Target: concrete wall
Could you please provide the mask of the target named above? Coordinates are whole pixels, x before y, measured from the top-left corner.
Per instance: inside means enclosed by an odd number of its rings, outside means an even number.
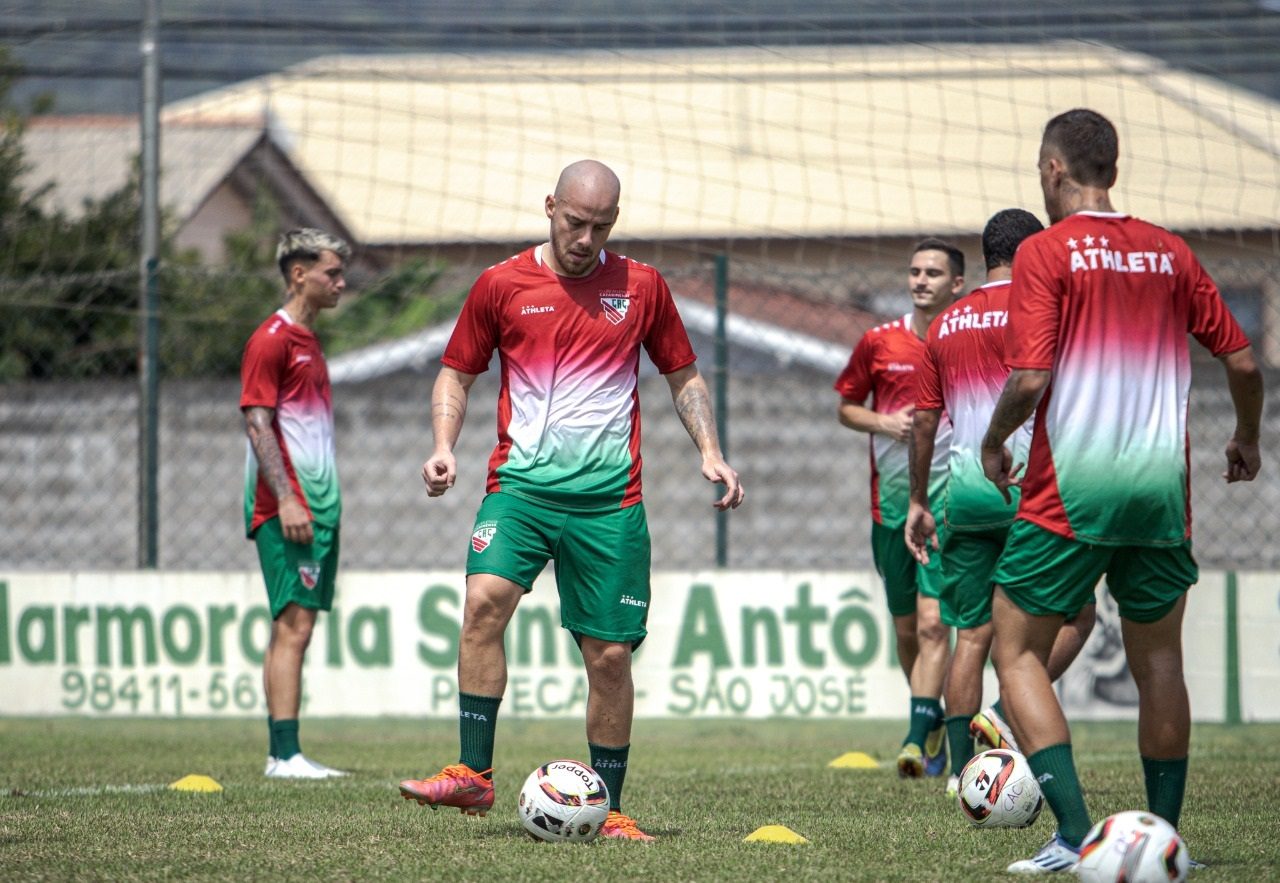
[[[4,385],[0,393],[0,567],[24,570],[130,568],[137,562],[136,387],[130,383]],[[730,516],[730,564],[737,568],[800,569],[869,568],[867,439],[837,425],[831,376],[744,359],[731,364],[729,460],[744,475],[748,504]],[[461,569],[494,438],[495,379],[490,372],[479,379],[458,451],[461,472],[456,487],[442,499],[428,499],[421,487],[420,466],[430,451],[429,408],[431,376],[398,375],[375,382],[335,387],[339,466],[344,492],[343,563],[357,569]],[[242,494],[245,449],[235,381],[166,383],[161,391],[160,566],[172,570],[236,570],[257,567],[252,544],[243,539]],[[1273,446],[1260,481],[1227,487],[1221,480],[1223,446],[1234,424],[1219,366],[1200,365],[1192,402],[1193,488],[1197,558],[1206,566],[1246,569],[1280,568],[1280,485]],[[665,380],[647,375],[641,379],[646,496],[657,567],[693,569],[715,565],[713,489],[699,476],[697,454],[672,409]],[[1272,406],[1263,440],[1280,438],[1280,419]]]

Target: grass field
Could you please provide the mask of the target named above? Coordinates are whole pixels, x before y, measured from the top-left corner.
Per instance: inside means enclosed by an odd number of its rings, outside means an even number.
[[[303,748],[316,759],[354,772],[349,779],[321,782],[266,781],[261,775],[265,751],[265,722],[213,720],[0,719],[0,875],[4,880],[127,879],[286,880],[559,880],[580,878],[665,880],[1001,880],[1006,863],[1030,855],[1053,831],[1048,811],[1030,830],[972,830],[942,795],[942,781],[899,781],[890,765],[871,771],[828,768],[828,761],[852,749],[892,759],[902,727],[868,722],[637,722],[624,808],[660,841],[652,845],[598,841],[580,846],[540,844],[525,836],[513,810],[518,787],[529,769],[554,757],[584,755],[581,722],[500,722],[496,808],[483,820],[419,807],[396,793],[399,778],[425,775],[457,757],[454,723],[395,720],[303,720]],[[1196,882],[1280,880],[1280,725],[1196,726],[1183,833],[1194,857],[1210,865],[1193,876]],[[1110,812],[1146,806],[1132,723],[1076,725],[1074,745],[1094,820]],[[812,841],[806,845],[743,843],[743,838],[765,824],[784,824]],[[221,794],[178,793],[162,787],[189,773],[210,774],[226,788]]]

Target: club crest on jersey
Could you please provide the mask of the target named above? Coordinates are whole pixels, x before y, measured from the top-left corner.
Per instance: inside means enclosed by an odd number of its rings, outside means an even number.
[[[600,299],[605,318],[613,325],[618,325],[626,318],[629,308],[631,294],[627,291],[610,290],[601,292]]]
[[[472,536],[471,543],[473,550],[478,553],[482,553],[490,544],[497,531],[497,522],[487,521],[476,525],[475,529]]]
[[[298,571],[301,582],[304,587],[309,590],[315,589],[319,581],[321,573],[321,563],[312,561],[299,562]]]

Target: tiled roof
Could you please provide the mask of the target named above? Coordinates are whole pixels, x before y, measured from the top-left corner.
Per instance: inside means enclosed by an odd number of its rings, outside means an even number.
[[[533,242],[546,232],[541,203],[563,165],[588,155],[611,164],[623,181],[622,215],[615,235],[631,239],[871,237],[976,231],[994,211],[1011,205],[1041,206],[1035,164],[1042,124],[1053,114],[1075,106],[1092,107],[1112,117],[1121,135],[1121,176],[1114,194],[1116,206],[1178,230],[1263,229],[1280,225],[1280,110],[1275,102],[1207,78],[1170,69],[1149,57],[1082,42],[1024,45],[915,44],[891,46],[334,56],[174,103],[165,112],[170,123],[227,115],[269,115],[272,133],[365,243]]]
[[[48,183],[54,185],[45,198],[46,207],[75,215],[81,211],[86,200],[99,200],[125,187],[140,151],[140,128],[137,116],[40,116],[31,120],[22,140],[27,169],[22,178],[24,189],[31,193]],[[162,126],[160,201],[179,220],[187,219],[265,134],[261,117],[228,119],[224,117],[179,125],[169,124]]]

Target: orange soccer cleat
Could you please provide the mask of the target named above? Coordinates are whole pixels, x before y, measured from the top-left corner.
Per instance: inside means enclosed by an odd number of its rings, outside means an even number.
[[[610,810],[598,836],[607,838],[622,839],[644,842],[652,842],[656,838],[645,833],[639,829],[635,820],[617,810]]]
[[[994,707],[989,707],[973,716],[970,725],[970,732],[978,742],[991,748],[1005,748],[1015,751],[1019,751],[1018,744],[1008,723],[995,711]]]
[[[463,814],[484,816],[494,803],[494,787],[491,779],[485,777],[484,773],[492,774],[492,770],[477,772],[463,763],[446,766],[439,774],[420,780],[407,779],[400,783],[400,792],[404,798],[416,800],[419,805],[429,805],[433,809],[442,806],[459,808]]]

